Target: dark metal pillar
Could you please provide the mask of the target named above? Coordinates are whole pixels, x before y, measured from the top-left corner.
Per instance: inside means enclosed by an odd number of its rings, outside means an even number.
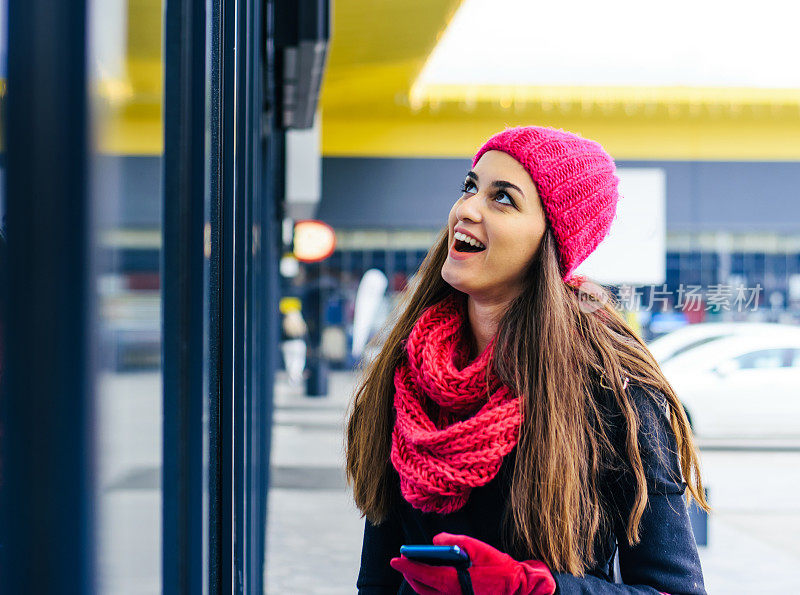
[[[203,542],[205,519],[202,502],[204,466],[203,448],[204,364],[207,352],[204,340],[204,278],[205,166],[205,139],[206,95],[205,91],[206,27],[205,3],[188,0],[169,0],[166,4],[165,133],[162,271],[164,398],[162,499],[163,505],[163,593],[168,594],[201,593],[205,582]]]
[[[94,591],[93,385],[92,356],[94,313],[90,199],[88,191],[87,24],[86,3],[81,0],[11,0],[8,5],[8,89],[5,128],[8,260],[6,332],[2,403],[2,563],[0,570],[0,593],[89,593]]]

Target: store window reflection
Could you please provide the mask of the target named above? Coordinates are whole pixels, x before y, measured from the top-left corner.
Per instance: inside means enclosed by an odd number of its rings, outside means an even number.
[[[100,353],[97,410],[98,593],[160,593],[161,577],[161,491],[160,483],[162,436],[160,337],[161,322],[159,270],[161,238],[161,184],[163,67],[162,52],[162,5],[160,0],[94,0],[90,6],[91,80],[93,151],[92,195],[96,210]]]

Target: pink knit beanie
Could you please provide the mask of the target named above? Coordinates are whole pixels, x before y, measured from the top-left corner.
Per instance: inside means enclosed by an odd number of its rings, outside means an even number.
[[[490,150],[501,150],[520,162],[530,175],[541,198],[545,213],[557,242],[563,281],[572,282],[574,269],[587,258],[607,235],[615,215],[618,198],[618,180],[614,161],[598,142],[585,139],[576,134],[547,127],[528,126],[509,128],[491,137],[477,152],[472,163],[473,168],[483,154]]]

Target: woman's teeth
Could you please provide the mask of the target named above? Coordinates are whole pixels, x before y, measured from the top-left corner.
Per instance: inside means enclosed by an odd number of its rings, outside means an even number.
[[[485,245],[475,239],[460,232],[455,232],[454,235],[455,239],[468,243],[473,246],[477,248],[485,248]]]

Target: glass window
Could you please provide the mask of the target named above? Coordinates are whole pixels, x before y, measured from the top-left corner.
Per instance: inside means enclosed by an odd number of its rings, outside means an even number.
[[[89,11],[92,148],[92,192],[97,211],[96,253],[98,262],[101,359],[97,395],[97,453],[98,473],[97,568],[99,593],[159,593],[161,589],[161,494],[162,430],[161,311],[160,265],[163,127],[161,114],[163,90],[162,29],[162,0],[93,0]]]
[[[673,353],[671,355],[664,359],[664,362],[671,360],[675,357],[695,348],[709,343],[725,337],[730,335],[715,335],[696,340],[685,345],[679,348]]]
[[[788,367],[800,367],[800,348],[796,348],[794,349],[786,349],[787,353],[786,358]]]
[[[782,348],[778,349],[768,349],[751,352],[740,356],[735,359],[740,369],[752,369],[777,368],[785,366],[785,349]]]

